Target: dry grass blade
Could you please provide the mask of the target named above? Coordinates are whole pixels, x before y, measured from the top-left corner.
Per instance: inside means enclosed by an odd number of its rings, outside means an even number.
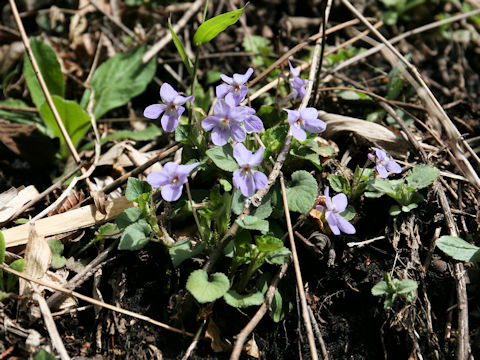
[[[373,143],[389,152],[393,152],[397,154],[405,154],[407,142],[404,139],[387,128],[379,124],[351,117],[323,112],[319,110],[319,118],[328,124],[323,136],[330,138],[336,135],[337,133],[346,131],[355,133],[357,135]]]

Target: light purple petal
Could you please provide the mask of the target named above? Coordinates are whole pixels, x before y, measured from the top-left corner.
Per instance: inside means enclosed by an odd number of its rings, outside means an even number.
[[[311,107],[307,107],[309,108],[306,108],[299,110],[301,118],[305,121],[312,120],[317,120],[318,116],[318,112],[315,108]]]
[[[379,174],[382,178],[386,178],[388,177],[388,173],[384,165],[377,163],[376,168]]]
[[[253,175],[250,173],[246,174],[242,169],[240,172],[240,176],[237,176],[236,184],[239,186],[242,193],[245,197],[248,197],[254,194],[255,190],[255,183]]]
[[[339,229],[344,233],[349,234],[354,234],[356,231],[355,227],[340,215],[336,215],[337,224]]]
[[[246,131],[248,132],[246,133],[258,132],[256,133],[261,132],[264,128],[264,126],[260,118],[256,116],[252,115],[249,116],[249,117],[245,119],[243,123]]]
[[[147,181],[152,187],[157,188],[165,185],[169,183],[170,183],[170,178],[167,174],[162,171],[160,172],[153,172],[147,175]]]
[[[175,104],[177,106],[185,104],[185,102],[189,101],[193,101],[194,99],[194,97],[192,96],[186,97],[179,95],[173,100],[173,104]]]
[[[374,147],[371,148],[375,151],[377,159],[380,161],[382,161],[387,157],[386,152],[381,149]]]
[[[162,172],[166,174],[171,178],[175,176],[176,176],[179,165],[173,162],[167,162],[163,167]]]
[[[324,121],[316,119],[307,119],[304,124],[304,128],[308,131],[312,133],[320,133],[326,130],[326,124]]]
[[[225,97],[231,90],[231,86],[226,84],[221,84],[216,87],[216,95],[218,99]]]
[[[162,187],[161,192],[162,198],[167,201],[172,202],[170,201],[175,201],[179,199],[182,193],[183,185],[175,185],[169,184]]]
[[[146,107],[144,111],[144,116],[151,119],[157,119],[165,109],[165,105],[161,104],[154,104]]]
[[[241,177],[241,172],[242,174],[243,169],[238,169],[233,172],[233,184],[235,188],[239,189],[240,187],[240,183],[243,181]]]
[[[236,107],[240,104],[241,100],[237,102],[233,95],[233,92],[229,92],[225,97],[224,99],[227,104],[231,106],[231,108],[235,108]]]
[[[241,127],[240,123],[238,123],[234,121],[233,120],[230,124],[231,137],[236,141],[241,142],[242,142],[246,139],[246,135],[245,130]]]
[[[402,169],[401,166],[394,161],[392,160],[390,160],[386,165],[386,167],[389,172],[396,173],[401,173]]]
[[[252,168],[257,167],[263,161],[265,149],[264,147],[260,147],[255,154],[251,156],[248,162],[249,167]]]
[[[260,190],[265,188],[268,182],[268,180],[267,176],[263,173],[259,171],[254,170],[253,173],[255,184],[256,189]]]
[[[333,195],[332,202],[335,208],[335,212],[341,212],[345,210],[348,204],[348,200],[345,194],[341,193],[334,196]]]
[[[298,96],[299,94],[299,92],[296,87],[293,87],[292,92],[292,96],[295,101]]]
[[[252,157],[252,152],[247,149],[244,144],[240,143],[238,143],[238,144],[234,146],[233,155],[240,167],[244,167],[248,166],[250,161]]]
[[[236,84],[241,85],[245,83],[246,83],[253,73],[253,68],[249,68],[246,72],[245,74],[234,74],[233,76],[233,80]]]
[[[204,130],[209,131],[211,130],[219,124],[222,119],[220,117],[214,116],[208,116],[202,121],[201,125]]]
[[[291,125],[297,121],[300,116],[300,114],[299,112],[295,110],[284,109],[282,109],[288,113],[288,120],[290,125]]]
[[[163,130],[167,132],[174,132],[178,125],[178,120],[179,116],[177,111],[177,114],[173,115],[166,113],[162,116],[161,122]]]
[[[295,77],[298,77],[300,73],[300,69],[295,69],[292,65],[289,59],[288,61],[291,74]]]
[[[239,93],[238,91],[234,91],[233,94],[233,98],[235,99],[236,105],[240,104],[240,103],[246,96],[248,92],[248,88],[249,87],[241,85]]]
[[[228,118],[229,112],[231,108],[231,107],[228,103],[223,100],[219,100],[215,105],[214,110],[214,114],[217,116],[225,118]]]
[[[224,82],[230,85],[233,83],[233,79],[232,78],[227,76],[223,74],[221,74],[220,77]]]
[[[298,90],[300,97],[300,99],[303,99],[306,93],[306,89],[304,87],[300,87]]]
[[[211,135],[211,139],[214,145],[221,146],[225,145],[227,143],[230,136],[230,129],[227,127],[216,126],[212,131]]]
[[[326,206],[327,210],[330,211],[333,209],[333,205],[331,199],[329,195],[329,188],[328,185],[325,189],[324,193]]]
[[[164,83],[161,87],[160,91],[160,95],[164,103],[169,103],[173,102],[178,95],[178,92],[174,90],[172,86],[168,83]]]
[[[337,222],[337,218],[333,212],[327,211],[326,214],[326,219],[333,234],[338,235],[340,235],[340,231]]]
[[[296,124],[292,124],[291,127],[292,134],[294,138],[301,142],[305,141],[307,136],[305,131],[298,125]]]
[[[177,170],[178,174],[181,174],[186,176],[200,164],[200,162],[195,162],[195,163],[188,165],[179,165],[178,169]]]

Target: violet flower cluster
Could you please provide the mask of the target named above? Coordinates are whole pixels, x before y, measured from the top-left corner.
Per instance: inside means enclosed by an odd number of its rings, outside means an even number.
[[[153,188],[157,188],[161,187],[161,195],[163,199],[170,202],[178,200],[182,194],[183,186],[188,180],[187,179],[188,174],[197,167],[201,163],[197,162],[190,165],[180,165],[172,162],[168,162],[163,167],[162,171],[150,173],[147,177],[147,181]]]
[[[341,193],[334,196],[330,199],[329,192],[329,187],[327,186],[324,193],[325,197],[325,202],[326,206],[318,205],[317,204],[316,209],[324,213],[324,215],[333,234],[338,235],[342,232],[348,234],[354,234],[356,231],[353,225],[343,218],[340,213],[346,210],[348,204],[348,200],[345,194]]]
[[[263,124],[260,118],[255,115],[256,111],[252,108],[247,106],[241,106],[240,104],[244,99],[248,92],[248,88],[245,84],[253,73],[253,69],[249,68],[245,74],[234,74],[232,78],[222,74],[221,77],[226,84],[221,84],[216,87],[216,94],[219,99],[214,107],[214,114],[205,118],[202,122],[202,128],[207,131],[211,131],[211,138],[214,145],[222,146],[226,144],[230,137],[237,142],[243,142],[246,138],[246,133],[261,132],[264,128]]]
[[[246,197],[253,195],[256,189],[264,189],[267,184],[268,180],[267,176],[263,173],[252,169],[260,165],[263,160],[265,149],[262,147],[254,154],[250,151],[241,143],[240,144],[235,145],[233,154],[235,159],[240,167],[240,169],[234,171],[233,176],[233,183],[236,188],[241,190],[242,194]]]
[[[293,137],[299,141],[305,141],[307,136],[306,131],[313,133],[320,133],[326,130],[326,123],[323,121],[318,119],[318,112],[315,108],[309,107],[298,110],[294,110],[284,109],[288,114],[288,119],[292,133]]]
[[[161,124],[164,131],[169,132],[174,132],[178,125],[180,117],[186,109],[182,106],[185,102],[194,100],[193,96],[184,97],[174,90],[172,86],[165,82],[160,89],[160,95],[164,104],[153,104],[144,109],[144,116],[151,119],[156,119],[163,113]]]
[[[300,69],[297,69],[293,67],[290,61],[288,61],[291,75],[293,76],[289,77],[289,82],[292,88],[292,90],[293,94],[292,94],[294,101],[299,95],[301,100],[302,99],[304,98],[306,91],[305,85],[309,83],[307,79],[303,79],[299,77],[300,73]]]
[[[372,147],[371,149],[374,150],[375,154],[369,153],[368,156],[369,159],[376,162],[376,168],[381,178],[386,178],[389,176],[389,172],[392,173],[401,173],[402,170],[399,164],[392,160],[392,158],[387,155],[385,151],[376,147]]]

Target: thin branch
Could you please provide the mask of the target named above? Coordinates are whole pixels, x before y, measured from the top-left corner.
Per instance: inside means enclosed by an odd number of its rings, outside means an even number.
[[[288,206],[288,204],[283,176],[284,175],[280,174],[280,182],[287,226],[289,237],[292,256],[300,299],[304,324],[307,332],[307,338],[309,343],[311,355],[313,360],[318,360],[318,356],[314,338],[312,326],[309,315],[301,272],[300,266],[297,253],[296,248]]]

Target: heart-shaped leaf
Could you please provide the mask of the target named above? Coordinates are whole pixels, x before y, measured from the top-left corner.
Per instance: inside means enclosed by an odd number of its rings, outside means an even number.
[[[242,295],[238,294],[235,290],[229,290],[223,297],[226,303],[232,307],[243,308],[250,306],[261,305],[264,301],[264,295],[260,292],[252,293],[254,294]]]
[[[210,280],[206,271],[200,269],[191,273],[187,281],[186,288],[194,297],[199,303],[205,303],[214,301],[224,295],[228,291],[230,284],[226,275],[222,273],[215,273],[210,276]]]

